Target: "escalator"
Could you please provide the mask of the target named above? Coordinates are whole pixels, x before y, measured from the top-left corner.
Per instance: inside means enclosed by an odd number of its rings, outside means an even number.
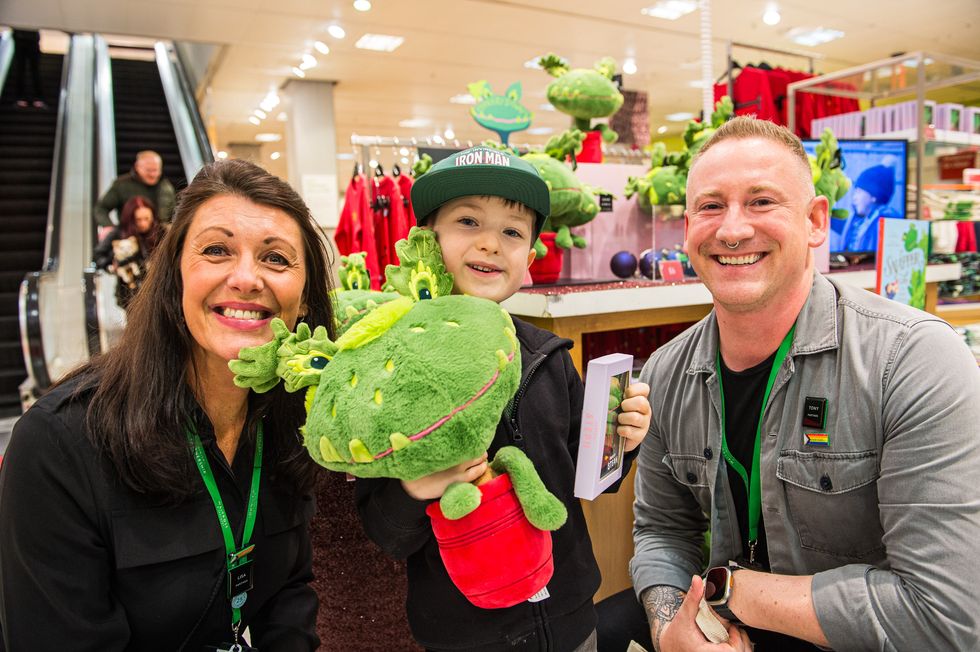
[[[115,123],[117,175],[122,175],[130,170],[139,151],[153,150],[159,153],[163,160],[163,174],[178,191],[187,185],[180,152],[157,62],[153,61],[113,58],[111,62],[111,69]]]
[[[48,108],[19,108],[15,104],[12,75],[8,75],[0,100],[0,228],[3,235],[0,239],[0,418],[20,414],[19,386],[28,375],[22,350],[18,317],[19,303],[19,286],[27,273],[41,269],[44,262],[46,228],[48,223],[49,199],[58,112],[57,108],[64,56],[55,54],[42,54],[39,67],[43,94]]]

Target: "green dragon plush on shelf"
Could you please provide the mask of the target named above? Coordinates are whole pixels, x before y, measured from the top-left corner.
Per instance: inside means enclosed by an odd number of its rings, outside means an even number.
[[[825,196],[828,200],[831,208],[831,217],[835,219],[846,219],[850,213],[845,209],[832,207],[850,190],[851,182],[843,172],[844,164],[837,140],[831,130],[827,127],[821,135],[820,140],[815,149],[816,156],[808,155],[816,194]]]
[[[332,295],[334,304],[335,332],[341,335],[368,313],[379,305],[398,298],[399,294],[389,291],[381,292],[370,290],[370,278],[366,268],[366,253],[360,252],[340,257],[341,266],[338,271],[339,287]]]
[[[627,199],[637,194],[639,207],[647,213],[652,212],[652,206],[661,205],[684,205],[686,200],[686,184],[690,162],[715,131],[719,127],[731,118],[734,113],[734,107],[729,97],[724,95],[716,104],[709,124],[692,120],[687,124],[683,136],[685,148],[678,152],[668,152],[664,143],[655,143],[651,151],[651,168],[644,177],[628,177],[625,193]]]
[[[498,134],[502,143],[507,145],[510,134],[527,129],[533,120],[533,113],[521,104],[522,88],[519,82],[511,84],[504,95],[495,94],[486,79],[468,85],[469,92],[478,102],[470,110],[470,114],[478,124]]]
[[[343,471],[359,477],[387,477],[412,480],[483,455],[491,443],[499,419],[517,389],[521,373],[520,352],[511,317],[495,303],[479,298],[451,294],[453,281],[444,266],[433,232],[414,227],[406,239],[396,244],[401,266],[387,266],[388,283],[398,291],[398,298],[376,306],[333,342],[321,325],[312,331],[302,322],[292,334],[281,320],[273,320],[274,340],[262,346],[242,349],[239,359],[229,362],[237,384],[264,393],[283,380],[288,391],[306,390],[307,420],[302,430],[307,448],[314,461],[333,471]],[[563,504],[545,488],[525,453],[515,447],[502,447],[490,465],[495,474],[507,473],[529,522],[542,530],[558,529],[567,516]],[[478,486],[460,483],[450,487],[439,502],[444,516],[459,520],[479,507],[482,495]]]
[[[576,128],[584,132],[593,131],[592,120],[596,118],[608,117],[617,112],[624,102],[624,98],[612,80],[616,66],[616,61],[609,57],[601,58],[592,69],[569,69],[567,61],[552,53],[539,58],[538,63],[548,74],[556,78],[547,88],[546,95],[549,102],[559,111],[572,117]],[[599,124],[596,128],[601,132],[603,141],[611,143],[617,141],[618,135],[607,124]]]

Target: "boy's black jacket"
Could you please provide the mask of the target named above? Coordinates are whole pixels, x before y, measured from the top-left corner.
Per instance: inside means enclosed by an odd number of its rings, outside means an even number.
[[[536,650],[573,651],[597,626],[592,599],[601,581],[581,505],[573,493],[584,386],[568,352],[573,342],[514,318],[522,357],[522,381],[514,402],[515,411],[503,415],[489,451],[491,459],[500,447],[513,444],[522,448],[533,462],[544,483],[568,507],[568,521],[552,534],[555,572],[547,587],[551,597],[533,604],[527,602],[505,609],[484,610],[473,606],[452,583],[443,564],[425,511],[426,503],[409,498],[397,479],[357,479],[357,505],[368,536],[391,555],[408,561],[408,618],[415,638],[427,648],[439,650]],[[500,551],[500,564],[506,563],[508,551]],[[635,453],[627,456],[627,464],[635,457]]]

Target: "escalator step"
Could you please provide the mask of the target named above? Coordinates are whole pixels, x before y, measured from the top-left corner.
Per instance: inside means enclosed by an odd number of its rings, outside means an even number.
[[[5,171],[0,179],[0,186],[9,185],[33,184],[35,185],[40,184],[49,188],[51,175],[51,170],[25,170],[21,168],[15,171]]]
[[[27,373],[22,360],[19,368],[13,367],[6,369],[0,369],[0,394],[5,395],[15,395],[19,396],[19,386],[27,377]]]
[[[0,200],[22,200],[48,198],[50,191],[50,181],[42,183],[26,183],[14,185],[12,184],[0,184]]]
[[[19,337],[12,340],[4,341],[0,341],[0,369],[24,369],[24,364],[23,351]]]
[[[38,214],[26,216],[24,215],[3,215],[0,208],[0,227],[6,233],[20,233],[36,231],[44,233],[47,227],[46,202],[44,202],[45,206],[45,212]]]
[[[0,272],[0,296],[7,293],[18,293],[22,282],[24,280],[25,274],[18,271],[9,271],[7,272]]]
[[[0,341],[15,340],[19,342],[20,334],[19,316],[16,315],[12,316],[4,316],[0,317]]]
[[[18,291],[0,293],[0,317],[4,317],[17,316],[19,313],[19,293]],[[26,274],[26,272],[22,273],[19,273],[22,279]]]
[[[19,250],[24,251],[39,251],[43,253],[45,242],[45,230],[34,229],[24,232],[20,232],[12,231],[4,234],[0,239],[0,255],[6,255],[6,252]]]
[[[28,171],[46,171],[50,174],[52,170],[53,159],[50,157],[41,156],[39,152],[38,157],[30,158],[10,159],[0,156],[0,174],[5,175],[9,170]]]
[[[48,208],[48,196],[43,199],[35,198],[6,198],[0,197],[0,223],[10,215],[41,215],[46,217]]]
[[[36,271],[40,269],[43,263],[43,252],[9,252],[0,257],[0,271],[12,271],[21,270],[25,272],[30,271]]]

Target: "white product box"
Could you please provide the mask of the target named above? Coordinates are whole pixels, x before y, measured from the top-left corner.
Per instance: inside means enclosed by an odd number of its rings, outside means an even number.
[[[935,109],[935,119],[934,121],[936,129],[952,131],[964,131],[963,127],[964,123],[964,107],[962,104],[950,103],[938,104]]]
[[[980,107],[965,107],[963,117],[963,130],[974,135],[980,135]]]
[[[592,500],[622,476],[625,439],[616,434],[620,405],[629,382],[633,363],[633,356],[628,354],[611,354],[589,361],[587,370],[574,491],[576,497]]]

